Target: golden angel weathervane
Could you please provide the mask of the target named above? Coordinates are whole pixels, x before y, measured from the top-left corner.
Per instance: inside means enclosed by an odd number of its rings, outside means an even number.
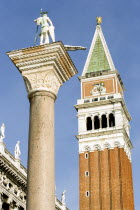
[[[100,25],[102,22],[102,17],[96,17],[97,25]]]

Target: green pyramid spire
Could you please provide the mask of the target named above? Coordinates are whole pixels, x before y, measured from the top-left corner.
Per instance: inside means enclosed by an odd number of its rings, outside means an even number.
[[[101,71],[105,70],[109,70],[110,68],[106,55],[105,50],[104,52],[104,47],[103,47],[99,34],[96,39],[96,40],[92,53],[89,64],[87,69],[87,73]]]
[[[108,70],[113,71],[115,70],[115,67],[112,59],[107,45],[105,40],[104,35],[103,35],[101,26],[98,24],[97,24],[95,32],[91,45],[87,58],[83,71],[82,76],[85,76],[86,73],[91,73]]]

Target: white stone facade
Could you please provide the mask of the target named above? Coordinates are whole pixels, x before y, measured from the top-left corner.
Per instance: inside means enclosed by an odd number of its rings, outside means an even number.
[[[25,167],[20,163],[20,159],[16,159],[5,147],[5,144],[2,142],[0,142],[0,210],[26,210],[26,199],[27,179],[27,171]],[[65,204],[61,204],[63,203],[56,198],[55,201],[55,209],[58,210],[68,210],[68,209]]]
[[[26,206],[26,189],[27,185],[26,182],[27,176],[27,172],[25,168],[20,163],[20,159],[17,160],[14,156],[10,154],[8,150],[5,148],[5,144],[4,143],[2,144],[1,142],[0,147],[0,191],[1,209],[6,210],[4,209],[15,210],[25,210]]]

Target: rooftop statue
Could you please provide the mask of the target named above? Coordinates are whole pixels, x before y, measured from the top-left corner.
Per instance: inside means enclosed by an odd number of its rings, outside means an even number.
[[[64,190],[62,194],[61,200],[62,204],[65,204],[65,199],[66,195],[65,197],[66,190]]]
[[[40,45],[44,44],[48,44],[49,42],[49,37],[51,37],[52,41],[55,42],[55,40],[54,27],[52,22],[48,16],[47,17],[47,12],[43,12],[41,9],[40,15],[42,16],[33,21],[37,23],[37,28],[35,42],[36,43],[38,36],[41,36],[40,37]],[[41,25],[41,29],[40,34],[38,35],[37,36],[38,32],[38,28],[40,24]]]
[[[21,156],[20,145],[20,141],[17,141],[17,143],[15,147],[14,154],[15,152],[15,158],[18,159],[19,159],[20,154]]]
[[[0,129],[0,139],[2,142],[5,137],[5,124],[3,123]]]

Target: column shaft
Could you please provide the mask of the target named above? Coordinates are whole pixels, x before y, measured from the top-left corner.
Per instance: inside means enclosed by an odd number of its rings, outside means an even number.
[[[48,92],[36,92],[29,98],[30,102],[30,118],[29,139],[28,162],[28,167],[27,190],[27,210],[40,210],[38,209],[44,210],[48,209],[49,210],[55,210],[55,184],[54,182],[55,178],[54,169],[55,165],[54,160],[54,104],[55,96]]]

